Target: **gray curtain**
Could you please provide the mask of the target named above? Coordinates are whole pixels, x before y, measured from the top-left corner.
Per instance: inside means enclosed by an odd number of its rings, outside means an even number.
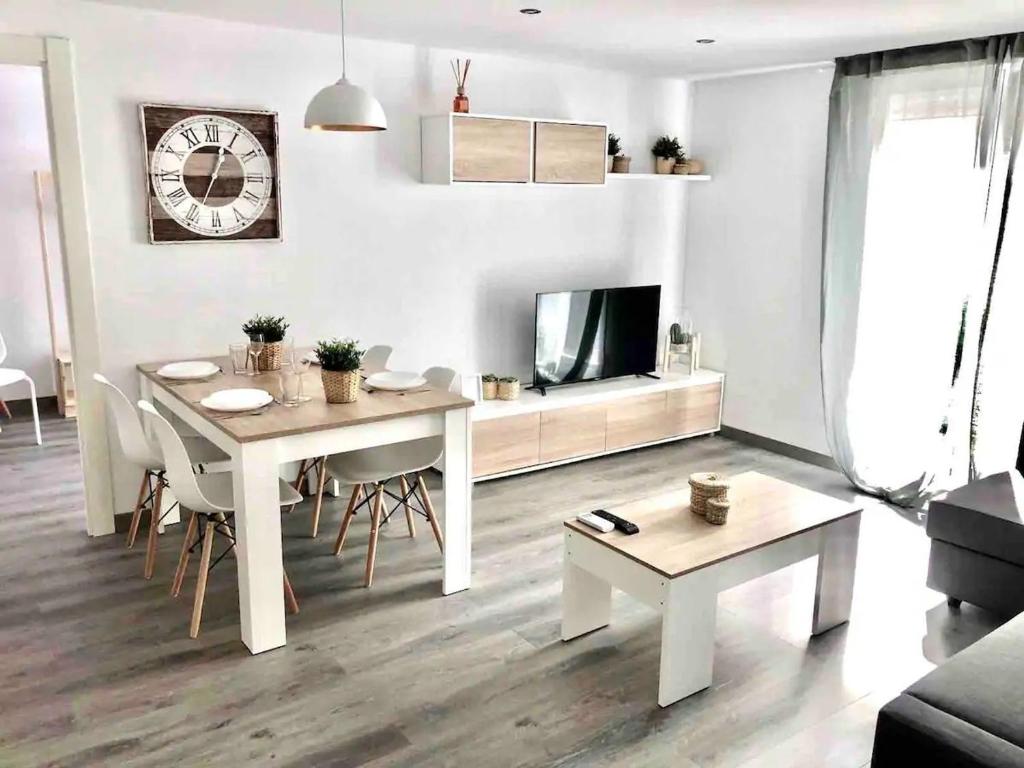
[[[1020,145],[1024,35],[1018,34],[867,54],[838,60],[831,96],[823,242],[821,358],[826,433],[836,462],[858,488],[908,507],[978,475],[979,424],[983,424],[985,363],[993,356],[985,347],[995,319],[1013,314],[993,313],[1007,241],[1016,156]],[[1006,467],[1014,464],[1015,448],[1006,452]]]

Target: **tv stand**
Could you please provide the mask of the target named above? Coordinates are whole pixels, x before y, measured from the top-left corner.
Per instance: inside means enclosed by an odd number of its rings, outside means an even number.
[[[677,372],[578,383],[568,386],[525,388],[517,401],[492,400],[481,402],[471,409],[473,424],[472,459],[474,481],[521,473],[632,449],[716,432],[720,429],[724,382],[723,373],[701,369],[691,375]]]
[[[638,378],[648,378],[658,380],[662,378],[655,374],[651,373],[640,373],[635,375]]]

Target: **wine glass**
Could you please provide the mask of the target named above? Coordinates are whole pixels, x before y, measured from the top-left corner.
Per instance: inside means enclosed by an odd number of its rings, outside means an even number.
[[[264,338],[263,334],[257,333],[250,334],[249,353],[252,362],[252,371],[249,375],[254,376],[259,373],[259,356],[264,348]]]
[[[311,360],[308,355],[295,358],[294,369],[298,375],[298,395],[296,399],[297,403],[307,402],[313,398],[304,394],[304,378],[311,365]]]

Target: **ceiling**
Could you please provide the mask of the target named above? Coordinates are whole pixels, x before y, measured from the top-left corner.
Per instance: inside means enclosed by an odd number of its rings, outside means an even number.
[[[653,75],[690,76],[822,61],[842,55],[973,36],[1024,30],[1024,0],[347,0],[347,26],[351,36],[391,40],[472,52],[499,51]],[[330,32],[339,30],[338,0],[100,0],[107,3],[289,28]],[[527,16],[517,11],[526,5],[542,9],[541,15]],[[696,45],[696,38],[715,38],[714,45]]]

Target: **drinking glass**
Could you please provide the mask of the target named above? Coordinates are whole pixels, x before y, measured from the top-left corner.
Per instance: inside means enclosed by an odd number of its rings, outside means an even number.
[[[295,342],[294,337],[288,336],[282,340],[281,358],[282,362],[282,366],[290,366],[294,364],[295,360]]]
[[[264,338],[262,334],[256,333],[250,335],[250,341],[248,346],[249,354],[252,364],[252,371],[247,375],[254,376],[259,373],[259,362],[258,358],[264,347]]]
[[[295,367],[290,365],[283,365],[278,375],[281,392],[281,404],[287,407],[296,407],[301,401],[299,400],[301,385],[301,375]]]
[[[247,375],[248,352],[249,346],[244,343],[234,343],[229,345],[229,353],[234,375]]]
[[[310,401],[312,397],[304,394],[304,378],[311,365],[311,360],[305,355],[295,360],[294,368],[298,377],[298,391],[297,402],[301,403]]]

